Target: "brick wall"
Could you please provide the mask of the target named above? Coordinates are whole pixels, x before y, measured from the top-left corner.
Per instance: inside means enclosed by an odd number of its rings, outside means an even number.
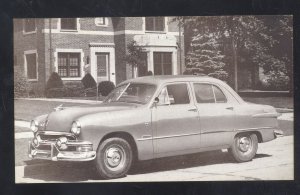
[[[32,90],[37,94],[41,95],[43,92],[43,90],[45,83],[44,79],[43,81],[45,70],[43,63],[44,65],[44,40],[43,36],[41,29],[43,28],[44,24],[43,19],[36,19],[36,26],[37,30],[35,33],[29,34],[24,34],[23,31],[23,19],[14,19],[14,65],[20,67],[23,71],[25,75],[25,66],[24,51],[31,50],[37,50],[37,55],[38,77],[38,81],[30,81]]]
[[[143,18],[141,17],[126,17],[125,20],[125,30],[139,30],[139,31],[143,30]]]
[[[124,59],[124,57],[126,54],[125,36],[124,34],[120,35],[115,35],[114,37],[115,45],[116,45],[115,49],[115,53],[116,59],[115,58],[116,74],[116,84],[117,84],[125,80],[126,80],[126,63]]]

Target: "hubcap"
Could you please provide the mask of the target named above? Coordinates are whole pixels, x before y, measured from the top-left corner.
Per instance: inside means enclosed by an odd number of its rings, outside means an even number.
[[[238,146],[239,150],[243,152],[247,152],[247,151],[251,150],[252,146],[252,143],[250,138],[248,137],[241,137],[238,141]]]
[[[110,146],[112,147],[107,148],[105,152],[105,161],[106,167],[114,171],[116,171],[124,167],[126,155],[123,148],[119,146]]]

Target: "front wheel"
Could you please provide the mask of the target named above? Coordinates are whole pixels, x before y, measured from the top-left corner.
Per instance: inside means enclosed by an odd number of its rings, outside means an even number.
[[[229,151],[233,157],[237,162],[244,162],[251,161],[254,157],[257,151],[258,145],[258,139],[255,133],[242,133],[235,136],[234,141]]]
[[[132,162],[132,151],[129,143],[125,140],[121,138],[109,138],[101,143],[97,150],[97,156],[95,160],[97,170],[100,176],[105,179],[110,179],[117,178],[125,176],[129,169],[130,169]]]

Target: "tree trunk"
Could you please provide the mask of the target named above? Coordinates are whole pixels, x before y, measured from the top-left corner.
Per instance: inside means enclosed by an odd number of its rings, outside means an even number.
[[[232,38],[232,54],[234,69],[234,88],[237,93],[238,91],[238,69],[237,54],[237,49],[234,38]]]

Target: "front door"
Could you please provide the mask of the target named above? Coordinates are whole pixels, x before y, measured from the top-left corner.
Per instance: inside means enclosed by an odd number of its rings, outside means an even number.
[[[159,101],[157,105],[153,110],[155,123],[153,145],[154,143],[154,152],[157,157],[168,156],[176,154],[181,154],[188,153],[187,151],[198,149],[200,146],[200,128],[198,114],[197,109],[192,100],[191,101],[190,86],[186,83],[178,83],[174,84],[169,84],[163,88],[159,96]]]
[[[103,53],[97,52],[96,55],[97,72],[97,78],[98,82],[110,80],[109,75],[110,70],[109,69],[109,53]]]
[[[154,64],[154,75],[172,75],[172,52],[153,52]]]

